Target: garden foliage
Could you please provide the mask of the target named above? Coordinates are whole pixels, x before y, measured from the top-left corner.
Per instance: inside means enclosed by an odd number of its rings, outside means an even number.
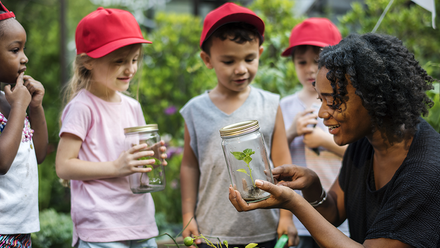
[[[144,33],[146,39],[153,41],[153,44],[144,45],[144,57],[139,79],[139,88],[134,83],[130,90],[133,96],[138,92],[147,123],[157,123],[162,137],[167,140],[169,156],[166,172],[167,186],[164,191],[153,193],[158,217],[158,225],[163,230],[170,227],[167,223],[181,223],[180,185],[179,176],[184,125],[183,120],[178,111],[191,98],[213,88],[216,84],[215,72],[206,68],[199,56],[199,42],[203,19],[187,14],[174,14],[157,12],[154,17],[156,28]],[[33,235],[35,247],[64,247],[56,242],[71,234],[67,218],[70,207],[69,190],[61,186],[55,172],[55,152],[58,141],[59,119],[62,108],[61,99],[62,82],[60,76],[60,12],[58,0],[16,0],[4,2],[9,9],[13,11],[26,30],[28,37],[26,53],[29,59],[27,74],[42,82],[47,92],[43,101],[49,132],[49,151],[45,162],[39,166],[40,183],[39,188],[41,231]],[[279,55],[287,46],[291,29],[305,17],[296,18],[292,15],[295,1],[289,0],[255,0],[248,7],[257,13],[264,21],[266,25],[264,51],[261,57],[259,70],[254,81],[254,86],[280,94],[283,98],[299,89],[292,61]],[[440,79],[440,59],[437,55],[440,48],[440,30],[431,28],[431,13],[408,0],[395,0],[377,32],[394,35],[400,38],[430,75]],[[353,9],[343,16],[339,17],[339,27],[344,37],[351,32],[364,33],[371,31],[390,0],[365,0],[365,3],[353,3]],[[67,1],[67,41],[69,70],[75,55],[74,44],[74,34],[76,26],[80,19],[98,7],[87,0]],[[428,93],[436,103],[426,118],[435,129],[440,131],[440,112],[439,87]],[[440,4],[437,4],[437,13],[440,13]],[[440,22],[437,16],[437,27],[440,27]]]

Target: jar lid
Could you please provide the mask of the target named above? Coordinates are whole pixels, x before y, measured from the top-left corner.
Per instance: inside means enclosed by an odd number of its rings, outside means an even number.
[[[257,120],[252,120],[250,121],[246,121],[233,124],[226,126],[219,130],[221,138],[222,137],[229,137],[246,134],[249,133],[259,130],[259,125]]]
[[[124,132],[125,134],[129,133],[138,132],[151,132],[158,131],[158,125],[156,124],[148,124],[144,126],[140,126],[134,127],[124,128]]]

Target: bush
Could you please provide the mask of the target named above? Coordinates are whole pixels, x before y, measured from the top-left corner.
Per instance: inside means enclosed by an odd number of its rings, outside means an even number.
[[[40,212],[39,216],[40,220],[40,231],[36,233],[32,233],[31,235],[33,247],[38,248],[66,248],[71,247],[72,237],[72,233],[73,225],[69,214],[62,213],[58,213],[53,209],[47,209]]]

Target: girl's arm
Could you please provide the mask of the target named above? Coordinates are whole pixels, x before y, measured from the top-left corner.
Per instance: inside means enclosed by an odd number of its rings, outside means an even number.
[[[286,132],[281,108],[282,107],[278,106],[273,136],[272,141],[271,158],[273,162],[275,167],[280,166],[284,164],[291,164],[291,158],[289,149],[286,137]],[[277,232],[279,237],[283,234],[287,234],[289,237],[288,245],[290,246],[299,245],[299,238],[296,227],[293,222],[292,212],[284,209],[280,209],[280,218],[278,227]]]
[[[101,162],[91,162],[78,159],[78,155],[83,142],[78,136],[68,133],[63,133],[60,139],[58,146],[56,158],[56,171],[58,176],[63,179],[70,180],[91,180],[126,176],[134,173],[151,171],[151,168],[144,168],[144,165],[155,164],[155,159],[141,160],[138,158],[155,155],[153,151],[146,151],[147,144],[141,144],[133,147],[126,151],[123,151],[115,161]],[[166,154],[162,154],[162,158],[166,159]],[[161,146],[161,151],[163,152],[165,148]],[[164,145],[163,140],[160,145]]]
[[[10,85],[6,85],[4,89],[6,101],[3,101],[2,108],[6,109],[10,107],[9,113],[7,117],[8,121],[0,136],[0,174],[3,175],[7,173],[18,151],[19,146],[22,141],[22,133],[24,120],[26,116],[26,110],[31,100],[31,96],[28,90],[23,84],[23,73],[21,73],[18,78],[16,84],[12,90]]]
[[[181,188],[182,212],[183,228],[188,224],[188,226],[184,229],[182,233],[182,237],[195,236],[199,236],[198,226],[194,217],[195,210],[199,184],[200,174],[198,162],[196,157],[190,145],[190,136],[185,122],[184,143],[184,149],[180,172]],[[197,239],[195,244],[200,244],[202,240]]]
[[[26,86],[32,97],[32,99],[29,105],[29,120],[31,124],[31,128],[34,130],[33,139],[37,160],[39,164],[43,162],[45,158],[47,153],[48,137],[47,126],[44,111],[42,104],[43,99],[45,92],[45,90],[42,84],[31,77],[27,75],[23,76],[24,82],[24,86]]]

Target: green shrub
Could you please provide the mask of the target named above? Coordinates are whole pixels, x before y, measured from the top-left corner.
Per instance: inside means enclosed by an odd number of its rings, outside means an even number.
[[[71,247],[72,237],[72,233],[73,225],[69,214],[62,213],[58,213],[53,209],[48,209],[41,211],[39,216],[40,220],[40,231],[36,233],[31,233],[32,243],[34,248],[66,248]]]

